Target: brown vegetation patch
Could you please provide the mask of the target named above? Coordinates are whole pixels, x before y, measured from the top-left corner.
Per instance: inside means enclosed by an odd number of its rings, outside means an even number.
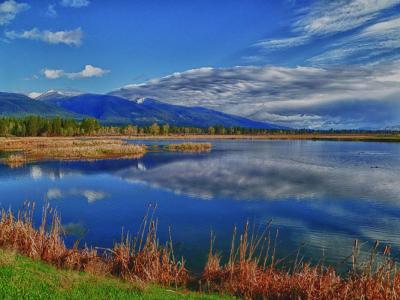
[[[88,248],[79,249],[77,243],[71,250],[65,246],[62,236],[62,230],[59,215],[47,207],[43,209],[42,222],[39,229],[34,228],[33,223],[34,206],[28,203],[26,210],[15,215],[10,211],[2,210],[0,224],[0,247],[13,250],[34,259],[40,259],[57,267],[100,274],[110,274],[134,282],[147,282],[179,286],[185,285],[188,279],[188,274],[183,260],[177,261],[173,255],[172,242],[162,247],[158,242],[156,232],[156,221],[146,217],[138,236],[131,240],[127,235],[120,244],[115,244],[114,249],[108,249],[107,253],[99,253],[96,249]],[[49,217],[51,221],[50,228],[46,230]]]
[[[202,152],[211,151],[212,147],[212,143],[197,143],[187,142],[189,143],[173,144],[169,144],[165,146],[167,150],[171,151],[188,152]]]
[[[146,152],[146,147],[143,145],[130,144],[124,141],[108,139],[81,139],[49,138],[27,138],[25,139],[0,139],[0,150],[17,152],[4,160],[9,166],[19,166],[27,162],[42,160],[89,160],[113,158],[137,158],[143,156]]]
[[[378,263],[377,256],[378,242],[371,251],[371,256],[369,261],[362,263],[357,263],[359,247],[357,240],[355,243],[352,258],[353,265],[348,274],[340,276],[332,267],[325,267],[321,265],[314,266],[297,260],[290,270],[278,269],[276,265],[275,254],[275,246],[271,246],[271,239],[264,233],[257,237],[250,233],[247,225],[236,247],[236,229],[234,234],[229,261],[225,264],[221,264],[220,257],[213,252],[213,238],[211,244],[209,256],[202,277],[203,284],[208,290],[231,294],[250,299],[393,299],[400,299],[400,272],[396,268],[396,263],[389,256],[390,250],[387,246],[383,252]]]

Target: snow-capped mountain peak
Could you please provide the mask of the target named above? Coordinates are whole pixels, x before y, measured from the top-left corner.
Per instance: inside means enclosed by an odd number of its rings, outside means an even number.
[[[146,98],[144,97],[140,97],[142,98],[138,98],[134,100],[137,104],[143,104],[146,100]]]
[[[34,92],[29,94],[29,96],[34,99],[39,100],[45,100],[50,98],[53,99],[60,99],[60,98],[76,96],[82,94],[81,92],[73,90],[58,90],[52,89],[40,94]],[[30,96],[32,94],[33,97]]]

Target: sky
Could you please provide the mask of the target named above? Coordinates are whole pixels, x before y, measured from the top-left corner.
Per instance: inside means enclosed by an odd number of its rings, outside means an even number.
[[[72,90],[95,93],[110,93],[129,98],[150,97],[173,104],[202,106],[255,119],[297,128],[369,128],[374,129],[400,127],[400,0],[337,0],[333,1],[269,0],[151,0],[49,0],[0,0],[0,91],[16,92],[34,95],[52,89]]]

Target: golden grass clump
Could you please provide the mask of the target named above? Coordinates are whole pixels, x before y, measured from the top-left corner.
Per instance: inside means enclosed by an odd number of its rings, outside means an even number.
[[[185,263],[183,259],[177,261],[174,256],[171,239],[164,247],[160,247],[156,234],[157,230],[157,222],[151,219],[148,221],[147,214],[142,224],[142,230],[133,240],[129,238],[129,234],[122,238],[121,243],[115,244],[112,251],[113,255],[112,266],[112,274],[119,274],[124,279],[132,281],[157,282],[167,286],[174,285],[186,285],[189,279],[188,272],[185,268]]]
[[[166,145],[166,149],[170,151],[189,152],[204,152],[211,151],[212,147],[212,143],[197,143],[187,142],[189,143],[174,144],[170,144]]]
[[[72,249],[66,247],[62,237],[63,231],[58,214],[47,206],[43,210],[41,226],[37,230],[33,224],[34,204],[27,203],[25,211],[19,211],[16,216],[10,211],[1,210],[0,229],[0,247],[12,250],[34,259],[39,259],[58,267],[100,274],[110,274],[134,282],[153,283],[178,286],[185,285],[188,279],[188,274],[183,260],[176,261],[172,249],[172,241],[164,247],[160,246],[157,240],[155,221],[151,220],[146,227],[147,222],[133,241],[127,236],[121,243],[115,244],[114,248],[99,254],[97,250],[86,247],[79,249],[77,242]],[[52,224],[47,225],[49,217]]]
[[[315,266],[296,260],[293,267],[288,270],[276,268],[275,246],[271,247],[271,239],[263,233],[258,238],[253,235],[249,235],[248,225],[247,224],[244,233],[240,236],[238,246],[235,245],[236,235],[236,229],[233,237],[229,261],[225,264],[221,264],[220,257],[213,252],[214,239],[212,238],[209,256],[202,277],[202,282],[209,291],[215,291],[232,294],[247,299],[386,299],[400,299],[400,273],[396,268],[396,262],[389,257],[390,251],[387,246],[384,250],[380,261],[376,260],[378,242],[372,250],[370,260],[360,265],[356,265],[358,243],[356,241],[352,257],[353,264],[347,275],[341,276],[335,272],[333,268],[320,265]]]
[[[26,162],[44,160],[50,160],[54,159],[61,160],[89,160],[113,158],[137,158],[143,156],[146,152],[146,146],[140,145],[130,144],[124,141],[107,139],[75,139],[53,138],[29,138],[25,139],[0,139],[0,150],[7,151],[18,151],[18,154],[13,154],[3,161],[10,166],[16,166],[21,165]]]
[[[19,211],[16,216],[10,211],[1,210],[0,231],[0,247],[14,250],[33,259],[39,259],[57,266],[69,268],[77,270],[84,270],[87,263],[97,257],[96,251],[87,249],[79,250],[75,247],[69,250],[65,245],[62,238],[62,229],[60,220],[57,214],[47,207],[43,208],[42,222],[39,229],[34,228],[33,223],[34,204],[27,203],[25,211]],[[52,221],[50,225],[50,229],[46,230],[48,214],[50,211]]]

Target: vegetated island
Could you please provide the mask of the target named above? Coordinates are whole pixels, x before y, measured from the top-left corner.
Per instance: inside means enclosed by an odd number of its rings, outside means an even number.
[[[249,224],[240,233],[235,227],[228,260],[223,261],[214,249],[215,237],[211,235],[208,259],[201,274],[192,274],[186,267],[184,258],[175,258],[172,240],[161,246],[157,236],[157,220],[153,219],[154,211],[149,210],[136,237],[122,236],[121,241],[103,252],[96,248],[66,247],[62,236],[62,225],[56,212],[47,207],[43,209],[42,223],[38,229],[33,224],[33,210],[28,202],[26,209],[15,214],[11,210],[1,211],[0,228],[0,247],[6,251],[0,249],[0,298],[58,298],[78,299],[83,296],[94,299],[120,297],[146,299],[219,299],[230,295],[248,299],[398,299],[400,295],[400,272],[388,246],[381,247],[377,241],[367,258],[363,259],[359,256],[361,244],[356,240],[353,249],[353,253],[349,256],[350,264],[348,273],[340,275],[332,267],[321,264],[312,265],[297,256],[293,264],[278,258],[276,244],[277,234],[271,238],[269,225],[259,232],[255,234]],[[58,270],[41,262],[55,266]],[[218,296],[207,294],[216,292]],[[19,255],[36,260],[32,261]],[[163,286],[162,290],[154,285]],[[188,292],[187,288],[197,292]],[[52,220],[49,225],[45,220]]]
[[[17,167],[25,163],[30,162],[44,160],[92,160],[118,158],[138,158],[143,156],[146,152],[146,146],[142,145],[130,144],[128,142],[117,139],[91,139],[69,138],[56,138],[0,138],[0,150],[7,152],[11,154],[3,159],[5,163],[13,167]]]
[[[146,145],[131,144],[121,139],[102,137],[104,138],[88,137],[84,138],[80,137],[73,138],[57,137],[27,137],[25,138],[0,138],[0,150],[7,154],[0,161],[12,167],[18,167],[30,162],[45,160],[93,160],[116,159],[132,159],[139,158],[145,155],[148,150]],[[163,148],[169,151],[180,152],[210,152],[212,148],[212,143],[193,143],[170,144]]]
[[[211,151],[212,147],[212,143],[200,143],[186,142],[188,143],[173,144],[169,144],[165,146],[166,149],[170,151],[179,152],[207,152]]]

